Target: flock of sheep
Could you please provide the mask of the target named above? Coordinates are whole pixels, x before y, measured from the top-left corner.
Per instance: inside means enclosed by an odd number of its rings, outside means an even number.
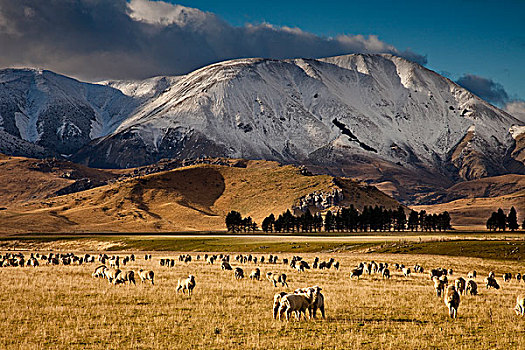
[[[32,253],[27,257],[21,252],[0,255],[0,267],[37,267],[42,264],[51,265],[77,265],[99,263],[92,274],[94,278],[107,279],[110,284],[136,284],[135,275],[139,277],[142,283],[149,281],[154,285],[155,273],[151,270],[138,269],[138,271],[122,269],[130,262],[136,260],[134,254],[125,256],[101,254],[95,255],[86,254],[78,256],[73,253],[50,253],[46,254]],[[307,310],[309,319],[316,317],[317,309],[321,312],[322,317],[325,318],[325,307],[324,296],[321,292],[322,288],[316,285],[315,286],[297,289],[291,293],[284,291],[275,294],[273,300],[273,318],[281,320],[285,317],[288,322],[293,314],[298,321],[302,314],[306,320]],[[451,318],[456,318],[461,298],[465,295],[474,296],[478,295],[477,271],[469,271],[466,278],[460,277],[448,281],[454,274],[453,269],[437,268],[430,270],[429,275],[434,285],[436,296],[443,299]],[[340,264],[332,258],[327,261],[321,261],[317,256],[311,264],[299,256],[279,260],[278,256],[270,255],[266,260],[265,256],[245,255],[238,254],[233,259],[239,264],[283,264],[300,273],[310,269],[332,269],[339,270]],[[376,274],[387,280],[392,277],[391,270],[396,271],[408,278],[412,273],[424,274],[424,268],[418,264],[411,268],[400,264],[377,263],[372,261],[359,263],[350,273],[350,279]],[[221,270],[233,272],[234,279],[240,280],[246,277],[242,266],[232,267],[229,254],[204,254],[201,259],[201,255],[196,255],[195,260],[212,265],[219,260]],[[191,296],[196,285],[196,277],[191,274],[178,280],[176,291]],[[288,287],[287,274],[268,271],[264,276],[274,286]],[[515,312],[519,316],[525,316],[525,294],[519,294],[516,300]],[[493,271],[483,280],[486,288],[501,289]],[[261,281],[261,269],[255,265],[248,276],[252,280]],[[161,258],[159,266],[171,268],[175,266],[177,259]],[[178,258],[178,262],[189,263],[194,259],[190,254],[181,254]],[[503,273],[502,280],[509,283],[513,278],[512,273]],[[525,281],[525,274],[518,273],[513,276],[518,282]],[[146,254],[144,260],[152,260],[152,255]]]

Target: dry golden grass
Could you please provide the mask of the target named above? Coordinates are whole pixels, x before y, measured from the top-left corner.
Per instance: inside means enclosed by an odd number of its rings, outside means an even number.
[[[282,322],[272,320],[271,309],[273,294],[283,288],[275,288],[267,281],[233,280],[233,271],[221,271],[219,264],[207,265],[203,262],[177,263],[174,268],[159,267],[159,258],[176,257],[178,253],[153,253],[153,261],[145,261],[141,252],[138,261],[126,268],[152,268],[156,273],[156,285],[113,286],[104,280],[92,279],[91,274],[96,265],[25,268],[0,268],[0,349],[19,348],[117,349],[180,348],[259,348],[264,349],[299,348],[436,349],[453,349],[525,348],[524,319],[519,319],[513,311],[516,294],[525,290],[525,282],[502,283],[500,275],[504,272],[525,272],[523,263],[500,262],[470,258],[453,258],[438,256],[361,254],[318,254],[323,260],[333,257],[343,264],[338,272],[311,270],[301,274],[281,265],[258,264],[262,273],[283,271],[288,275],[290,290],[316,284],[322,286],[326,301],[327,320]],[[470,269],[477,269],[480,296],[462,296],[457,320],[450,320],[444,302],[436,296],[427,274],[415,274],[406,279],[397,271],[391,280],[383,281],[377,276],[366,276],[359,280],[349,280],[349,271],[357,262],[366,261],[405,263],[408,267],[420,262],[426,269],[439,266],[454,268],[455,277],[465,276]],[[177,278],[190,274],[195,274],[197,284],[192,297],[175,293]],[[481,279],[494,269],[502,286],[501,290],[485,290]],[[241,265],[248,275],[254,264],[242,265],[232,260],[233,267]],[[303,254],[310,263],[315,255]],[[292,254],[280,254],[281,259]]]

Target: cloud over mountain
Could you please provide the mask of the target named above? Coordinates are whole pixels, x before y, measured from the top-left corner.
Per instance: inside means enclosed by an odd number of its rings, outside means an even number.
[[[509,97],[503,86],[501,84],[497,83],[490,79],[475,75],[471,74],[465,74],[456,81],[459,85],[465,88],[478,96],[483,99],[491,103],[502,106],[509,101]]]
[[[66,0],[35,1],[28,0],[0,0],[0,46],[2,50],[0,57],[0,66],[25,66],[42,67],[88,80],[107,79],[130,79],[161,75],[183,74],[211,63],[233,58],[250,57],[284,58],[303,57],[315,58],[350,53],[391,53],[422,64],[426,64],[426,57],[408,50],[402,51],[380,40],[375,35],[341,35],[334,37],[323,37],[295,28],[275,26],[267,23],[246,25],[239,27],[233,26],[214,14],[196,9],[159,1],[143,0]]]

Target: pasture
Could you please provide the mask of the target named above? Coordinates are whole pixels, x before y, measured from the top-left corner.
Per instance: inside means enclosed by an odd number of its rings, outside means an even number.
[[[193,258],[189,263],[178,262],[179,252],[152,252],[152,260],[144,260],[144,252],[134,252],[137,259],[121,269],[150,269],[155,271],[155,285],[141,282],[137,275],[137,285],[113,285],[102,279],[95,279],[91,275],[98,263],[66,266],[12,267],[0,268],[0,349],[28,348],[32,349],[51,348],[88,349],[159,348],[262,348],[266,349],[291,348],[309,349],[328,348],[346,349],[351,348],[389,349],[410,348],[450,349],[525,348],[525,318],[518,318],[513,310],[517,294],[525,292],[525,281],[504,283],[501,276],[504,272],[525,273],[525,264],[511,260],[505,261],[463,257],[446,257],[438,255],[388,254],[353,252],[331,253],[305,253],[299,254],[311,265],[315,255],[324,261],[333,258],[341,264],[339,271],[311,269],[302,274],[281,263],[283,258],[290,258],[294,253],[279,253],[278,264],[240,263],[233,259],[235,253],[231,253],[231,266],[244,268],[246,278],[254,267],[260,267],[262,281],[234,280],[233,271],[222,271],[218,260],[212,266],[203,260],[203,253],[190,252]],[[313,285],[321,286],[325,297],[327,318],[286,322],[272,319],[272,304],[275,293]],[[436,296],[428,271],[436,267],[453,268],[454,274],[451,280],[460,276],[466,277],[468,271],[477,269],[479,296],[462,296],[457,319],[451,320],[442,299]],[[364,275],[359,279],[350,279],[350,272],[359,262],[372,260],[378,262],[399,263],[411,267],[418,263],[426,270],[421,274],[413,273],[407,278],[390,266],[392,278],[384,281],[379,274]],[[194,293],[191,297],[176,292],[177,280],[192,274],[197,278]],[[287,273],[289,288],[275,287],[263,277],[269,271]],[[500,290],[486,289],[482,281],[493,270],[501,286]],[[160,258],[177,259],[173,268],[159,266]],[[131,251],[105,252],[111,255],[129,255]]]

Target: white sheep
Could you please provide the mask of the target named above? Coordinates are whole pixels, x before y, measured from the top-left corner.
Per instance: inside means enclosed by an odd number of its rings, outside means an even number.
[[[309,290],[312,290],[314,296],[316,296],[309,308],[309,314],[310,318],[316,318],[316,313],[319,308],[321,312],[323,320],[325,317],[325,311],[324,296],[321,292],[322,288],[318,286],[314,286],[312,287],[302,288],[294,291],[295,294],[308,294]]]
[[[272,272],[267,272],[266,277],[268,280],[269,281],[273,283],[274,287],[277,287],[277,283],[281,283],[284,288],[284,286],[288,287],[286,274],[282,273],[283,274],[276,274]]]
[[[236,267],[234,271],[234,275],[235,279],[239,280],[244,278],[244,272],[242,268],[238,267]]]
[[[154,284],[154,272],[150,270],[146,270],[140,269],[138,272],[142,283],[143,283],[148,280],[150,280],[153,286]]]
[[[467,274],[467,278],[471,279],[475,279],[477,277],[477,273],[474,269],[473,271],[471,271]]]
[[[520,294],[522,295],[518,295],[517,299],[517,303],[515,309],[516,314],[519,316],[524,316],[525,314],[525,294]]]
[[[442,280],[436,276],[434,276],[433,279],[434,283],[434,287],[436,292],[437,297],[441,297],[442,294],[445,288],[446,283]]]
[[[119,269],[110,268],[106,268],[104,271],[104,274],[107,279],[108,279],[109,283],[115,283],[115,281],[118,275],[120,274],[121,270]]]
[[[191,297],[192,292],[196,285],[194,276],[190,274],[187,279],[179,279],[178,282],[176,290],[178,293],[181,289],[184,295],[185,291],[188,291],[188,295],[190,295]]]
[[[402,271],[404,276],[407,277],[410,275],[411,271],[411,269],[409,268],[403,268],[403,270]]]
[[[457,318],[457,312],[460,302],[460,296],[456,290],[455,285],[451,285],[447,288],[444,300],[445,304],[449,309],[449,314],[451,318]]]
[[[466,282],[464,278],[460,277],[459,278],[455,280],[455,287],[457,291],[460,295],[463,294],[464,294],[466,287]]]
[[[119,284],[120,283],[124,284],[125,282],[129,282],[129,284],[133,283],[135,286],[136,282],[135,279],[135,275],[134,271],[130,270],[128,271],[123,271],[118,274],[115,280],[115,284]]]
[[[260,279],[260,270],[261,269],[257,268],[253,270],[252,270],[249,276],[249,278],[253,280],[254,279],[259,281]]]
[[[467,281],[466,290],[466,294],[470,294],[472,296],[477,295],[478,291],[477,283],[473,280],[471,279]]]
[[[274,295],[273,304],[273,318],[276,319],[277,319],[277,317],[281,301],[282,297],[288,294],[289,293],[283,292],[279,292]]]
[[[306,319],[306,311],[312,304],[316,296],[314,294],[314,289],[309,289],[306,294],[288,294],[284,295],[281,299],[279,310],[279,320],[284,313],[286,316],[286,320],[289,321],[293,311],[295,313],[298,320],[300,320],[302,313]]]

